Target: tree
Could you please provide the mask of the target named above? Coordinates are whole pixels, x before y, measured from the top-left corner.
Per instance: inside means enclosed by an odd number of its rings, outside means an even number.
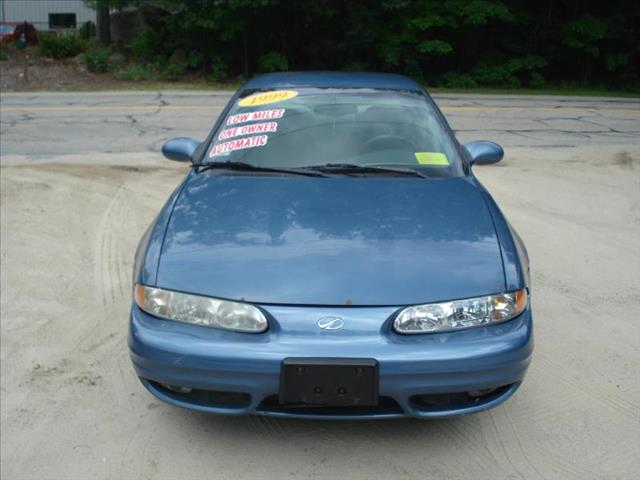
[[[225,69],[229,76],[241,75],[247,77],[257,72],[285,69],[379,70],[403,73],[436,84],[459,86],[538,86],[544,83],[595,83],[624,88],[640,88],[640,40],[637,27],[640,23],[640,2],[610,0],[606,4],[595,0],[544,0],[537,2],[518,0],[299,0],[85,0],[93,5],[120,8],[126,5],[154,4],[173,13],[144,38],[145,52],[142,58],[167,59],[177,48],[189,52],[192,68],[204,68],[219,77]]]
[[[108,5],[100,4],[96,6],[97,14],[96,20],[97,28],[97,35],[100,42],[104,45],[108,45],[111,43],[110,26],[110,14]]]

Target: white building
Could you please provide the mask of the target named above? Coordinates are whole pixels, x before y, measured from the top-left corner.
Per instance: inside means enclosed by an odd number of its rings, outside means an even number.
[[[78,28],[88,21],[96,23],[96,11],[86,5],[83,0],[0,0],[0,22],[21,22],[26,21],[31,23],[39,30],[57,30],[71,28]]]

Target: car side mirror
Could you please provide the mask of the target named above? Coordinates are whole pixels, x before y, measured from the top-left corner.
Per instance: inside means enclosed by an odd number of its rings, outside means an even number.
[[[501,146],[493,142],[483,140],[470,142],[464,145],[470,156],[472,166],[473,165],[486,165],[499,162],[504,157],[504,151]]]
[[[163,144],[162,149],[162,153],[167,159],[182,162],[191,162],[194,153],[200,144],[201,143],[192,138],[184,137],[178,137],[170,140]]]

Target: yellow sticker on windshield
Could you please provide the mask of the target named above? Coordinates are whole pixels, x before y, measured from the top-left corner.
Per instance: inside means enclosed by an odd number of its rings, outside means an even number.
[[[251,95],[239,101],[238,105],[242,107],[246,107],[264,105],[279,102],[293,98],[298,95],[298,91],[288,90],[275,90],[277,91],[262,92]]]
[[[419,164],[423,165],[444,166],[448,166],[449,162],[447,157],[444,153],[436,152],[415,152],[415,156]]]

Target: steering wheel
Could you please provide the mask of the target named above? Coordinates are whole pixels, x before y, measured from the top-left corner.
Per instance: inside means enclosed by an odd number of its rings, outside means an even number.
[[[379,150],[386,150],[388,149],[414,151],[414,147],[413,144],[404,138],[396,135],[384,134],[369,139],[360,149],[358,153],[362,154]]]

